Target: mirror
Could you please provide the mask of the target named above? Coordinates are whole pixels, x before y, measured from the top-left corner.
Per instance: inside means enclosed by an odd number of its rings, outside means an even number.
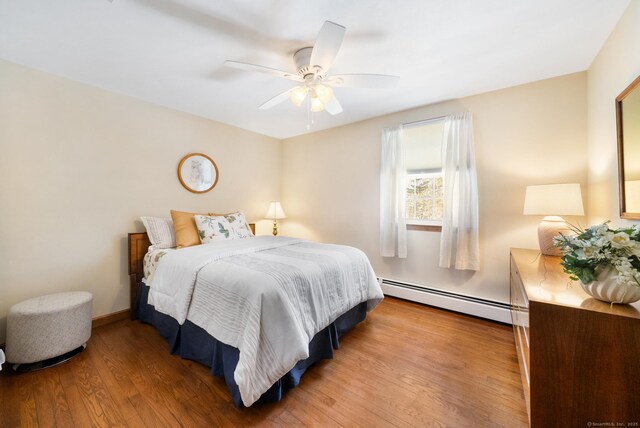
[[[620,200],[620,218],[640,220],[640,77],[637,77],[616,99],[616,112],[618,143],[618,157]]]
[[[185,156],[181,159],[178,168],[178,177],[182,185],[188,190],[194,193],[204,193],[209,191],[217,184],[218,178],[218,168],[214,161],[206,155],[199,153],[193,153]]]

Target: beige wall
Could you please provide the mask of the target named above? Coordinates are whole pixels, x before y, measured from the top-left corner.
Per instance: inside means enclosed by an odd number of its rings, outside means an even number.
[[[145,230],[138,218],[142,215],[169,216],[169,209],[212,211],[244,210],[250,220],[260,220],[269,201],[279,197],[281,144],[278,140],[161,107],[0,61],[0,344],[4,341],[6,315],[10,306],[24,299],[48,293],[71,290],[88,290],[94,294],[94,317],[129,308],[126,245],[126,232]],[[198,196],[181,187],[176,175],[178,161],[188,152],[203,152],[215,159],[220,171],[219,183],[211,192]],[[258,232],[269,233],[270,222],[261,220],[258,224]]]
[[[288,217],[281,229],[284,234],[306,237],[320,241],[342,243],[359,247],[367,253],[377,274],[383,277],[504,302],[508,301],[509,264],[509,247],[536,248],[539,217],[522,215],[525,186],[535,184],[578,182],[582,184],[586,201],[586,73],[579,73],[393,114],[334,129],[285,140],[283,146],[282,203]],[[481,270],[476,274],[438,268],[439,232],[408,231],[408,258],[404,260],[379,257],[379,192],[380,138],[382,127],[425,119],[463,111],[473,112],[480,199]]]
[[[634,0],[586,74],[584,72],[429,106],[422,107],[292,139],[283,142],[0,61],[0,325],[0,343],[4,340],[6,314],[11,304],[39,294],[83,288],[94,293],[94,316],[128,308],[128,284],[126,274],[126,231],[142,231],[139,215],[166,215],[170,208],[189,210],[244,210],[251,220],[260,220],[268,200],[280,198],[289,218],[281,223],[281,233],[360,247],[368,254],[379,276],[501,301],[508,299],[508,251],[511,246],[535,248],[538,218],[521,215],[525,185],[580,181],[591,224],[608,219],[620,224],[618,209],[614,98],[640,73],[640,2]],[[381,259],[378,251],[380,136],[382,127],[468,110],[474,115],[480,199],[482,270],[475,274],[437,268],[439,233],[409,231],[409,259]],[[176,164],[183,155],[198,150],[214,157],[222,175],[216,188],[206,195],[193,195],[182,188],[175,175]],[[269,233],[270,222],[258,221],[258,233]],[[585,219],[569,219],[586,225]]]
[[[640,1],[633,0],[587,72],[588,102],[588,155],[589,199],[588,211],[590,224],[611,220],[613,225],[630,224],[635,222],[620,220],[619,207],[616,127],[615,112],[615,99],[640,73]]]

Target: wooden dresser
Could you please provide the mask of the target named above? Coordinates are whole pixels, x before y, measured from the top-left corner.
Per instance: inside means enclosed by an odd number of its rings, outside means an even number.
[[[541,256],[537,250],[511,249],[511,299],[514,333],[529,418],[532,428],[609,426],[640,427],[640,301],[630,305],[611,305],[594,299],[585,293],[577,282],[571,282],[562,269],[559,257]]]

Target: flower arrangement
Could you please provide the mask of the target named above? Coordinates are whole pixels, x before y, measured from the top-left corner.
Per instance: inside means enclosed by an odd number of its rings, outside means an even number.
[[[615,269],[617,274],[615,281],[620,285],[632,285],[640,288],[640,226],[636,225],[612,230],[608,227],[608,222],[582,230],[572,226],[571,228],[577,235],[559,235],[554,238],[554,245],[561,247],[564,252],[561,263],[566,273],[574,280],[579,280],[584,284],[588,284],[596,280],[599,273],[607,269]]]

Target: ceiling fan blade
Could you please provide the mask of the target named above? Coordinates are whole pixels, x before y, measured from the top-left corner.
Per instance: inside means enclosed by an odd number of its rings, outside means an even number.
[[[343,42],[345,31],[345,27],[329,21],[325,21],[319,33],[314,46],[313,47],[310,60],[310,66],[321,66],[325,74],[331,66]]]
[[[274,97],[267,101],[258,108],[261,109],[268,109],[283,102],[288,99],[289,99],[290,95],[290,93],[292,89],[289,89],[284,92]]]
[[[340,113],[344,111],[341,105],[335,96],[327,103],[326,103],[324,107],[327,112],[332,115],[335,115]]]
[[[333,86],[342,87],[365,88],[390,88],[396,86],[399,80],[398,76],[375,74],[345,74],[341,75],[334,75],[325,80],[325,83]]]
[[[225,61],[224,66],[238,69],[246,71],[255,72],[266,74],[291,80],[298,82],[302,82],[304,80],[296,74],[281,70],[271,68],[259,65],[252,64],[234,61]]]

